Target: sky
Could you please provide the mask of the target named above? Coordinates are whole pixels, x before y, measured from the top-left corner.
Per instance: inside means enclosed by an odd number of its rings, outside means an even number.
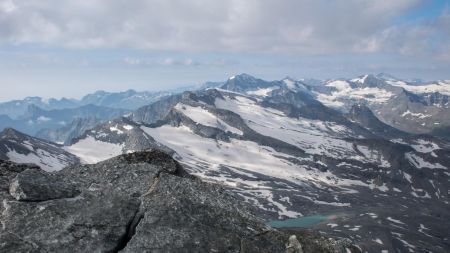
[[[427,80],[450,79],[450,0],[276,0],[133,0],[0,0],[0,102],[30,96],[77,98],[97,90],[120,91],[129,89],[144,90],[162,90],[209,81],[223,81],[234,74],[245,73],[269,80],[281,79],[285,77],[326,79],[357,76],[367,73],[388,73],[405,79],[420,78]]]

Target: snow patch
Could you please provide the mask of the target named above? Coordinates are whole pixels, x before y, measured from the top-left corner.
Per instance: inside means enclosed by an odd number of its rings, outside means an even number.
[[[417,168],[421,168],[440,169],[447,169],[447,168],[439,163],[434,163],[434,164],[424,160],[423,158],[417,155],[410,152],[409,152],[405,154],[406,159],[413,165]]]
[[[109,128],[111,132],[117,132],[117,134],[123,134],[124,132],[118,128],[117,124],[116,126],[111,127]]]
[[[268,96],[270,92],[279,88],[280,87],[274,86],[273,87],[263,88],[262,88],[255,90],[251,91],[247,91],[246,94],[251,95],[259,96],[264,97]]]
[[[377,103],[383,103],[390,99],[394,94],[384,89],[374,87],[358,88],[352,88],[347,81],[337,80],[329,82],[324,86],[336,88],[336,90],[331,92],[331,94],[317,93],[316,94],[319,101],[328,106],[336,108],[341,108],[346,104],[342,101],[351,100],[357,102],[363,100],[373,104]],[[359,81],[351,80],[355,82]]]
[[[65,150],[79,157],[83,163],[92,164],[97,163],[122,154],[123,145],[110,143],[97,140],[93,136],[88,136],[87,138],[80,140],[76,143],[72,145],[65,148]]]
[[[236,128],[229,125],[222,120],[218,118],[213,114],[206,109],[199,107],[195,107],[179,103],[175,107],[176,110],[182,113],[191,119],[195,122],[203,125],[212,127],[220,129],[226,132],[236,133],[234,134],[242,135],[243,133],[242,131]]]
[[[47,122],[53,120],[51,118],[43,116],[39,116],[37,119],[38,122]]]
[[[65,159],[63,155],[55,155],[41,149],[37,149],[33,152],[26,154],[21,154],[14,150],[10,149],[5,155],[12,161],[18,163],[31,163],[40,166],[43,170],[51,172],[52,171],[57,171],[62,169],[67,166],[70,162]]]
[[[130,125],[124,125],[123,127],[124,129],[129,131],[133,129],[134,127]]]
[[[418,94],[431,93],[438,92],[444,95],[446,95],[450,96],[450,82],[440,81],[433,83],[422,85],[410,85],[402,81],[385,81],[388,83],[394,86],[396,86],[401,87],[410,92]]]
[[[383,245],[383,241],[381,239],[377,238],[374,240],[373,241],[381,245]]]
[[[391,217],[387,217],[386,219],[390,221],[398,224],[404,225],[406,224],[401,221],[396,219],[395,219]]]
[[[435,150],[441,149],[440,148],[440,146],[433,142],[424,140],[422,139],[418,139],[413,144],[409,145],[414,148],[417,152],[426,153],[432,152]]]
[[[408,110],[406,111],[402,114],[399,116],[404,117],[410,115],[413,117],[419,118],[420,119],[424,119],[432,116],[430,115],[426,115],[422,113],[414,113]]]

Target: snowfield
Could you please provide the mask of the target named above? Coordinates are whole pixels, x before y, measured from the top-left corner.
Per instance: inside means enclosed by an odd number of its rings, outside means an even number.
[[[10,149],[6,154],[11,161],[19,163],[30,163],[35,164],[39,166],[44,170],[49,172],[53,171],[57,171],[62,169],[71,163],[68,161],[61,154],[60,156],[52,154],[44,150],[40,149],[35,150],[36,153],[22,154]]]
[[[295,119],[287,117],[283,112],[270,108],[266,108],[262,107],[252,100],[241,96],[235,96],[234,98],[226,97],[226,100],[216,99],[215,104],[217,108],[229,110],[239,114],[250,128],[263,135],[272,137],[301,148],[311,154],[323,154],[332,157],[339,157],[345,154],[353,154],[359,156],[352,148],[352,144],[336,136],[354,136],[352,131],[343,126],[330,122],[325,122],[317,120],[312,120],[304,118]]]
[[[383,103],[387,101],[395,95],[387,90],[373,87],[359,88],[352,88],[348,82],[340,80],[328,82],[325,86],[335,88],[336,90],[331,92],[331,94],[317,93],[317,99],[325,105],[334,108],[339,108],[344,107],[345,103],[339,100],[351,100],[358,101],[363,100],[373,104]]]
[[[421,85],[410,85],[403,81],[385,81],[389,84],[395,86],[401,87],[406,90],[410,92],[418,94],[431,93],[438,92],[444,95],[450,96],[450,80],[445,80],[447,81],[438,81],[433,83]]]
[[[83,139],[72,145],[64,148],[65,150],[79,157],[83,163],[92,164],[109,159],[110,158],[117,156],[123,153],[123,145],[110,143],[105,142],[97,140],[91,136],[86,137],[88,138]]]
[[[180,156],[179,161],[194,169],[194,174],[204,177],[207,171],[217,169],[222,166],[229,167],[234,167],[259,173],[276,178],[285,179],[296,183],[307,182],[315,182],[338,186],[344,186],[355,185],[368,186],[364,183],[357,180],[344,180],[337,177],[328,171],[324,173],[314,169],[310,170],[305,166],[300,166],[282,158],[287,158],[296,159],[296,158],[277,152],[269,147],[260,146],[255,142],[232,139],[228,142],[220,141],[201,137],[195,134],[187,126],[174,127],[165,125],[157,128],[142,127],[143,130],[157,141],[167,146],[172,149]]]

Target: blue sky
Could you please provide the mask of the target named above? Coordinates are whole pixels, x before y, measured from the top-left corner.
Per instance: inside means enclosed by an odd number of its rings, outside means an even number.
[[[450,1],[427,0],[368,1],[362,0],[288,0],[272,1],[268,0],[228,1],[198,0],[187,1],[177,0],[130,1],[120,0],[61,1],[31,0],[0,0],[0,102],[34,95],[46,97],[78,97],[96,90],[118,91],[127,89],[148,90],[159,90],[208,81],[222,81],[235,74],[244,72],[267,79],[280,79],[286,76],[298,78],[328,78],[351,77],[366,73],[387,72],[403,78],[450,79]]]

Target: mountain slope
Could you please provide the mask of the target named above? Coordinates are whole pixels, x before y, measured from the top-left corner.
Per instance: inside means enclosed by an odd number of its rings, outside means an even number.
[[[367,106],[357,104],[351,107],[349,112],[346,116],[351,120],[366,128],[378,136],[385,138],[391,139],[396,138],[400,138],[408,136],[409,134],[392,127],[380,121]]]
[[[150,124],[154,123],[166,116],[169,112],[172,107],[174,106],[181,100],[182,96],[180,95],[172,95],[174,96],[169,96],[149,105],[139,108],[131,113],[130,117],[133,121],[138,122]]]
[[[441,238],[447,238],[443,233],[439,232],[431,239],[416,229],[420,224],[435,231],[448,231],[444,221],[449,217],[446,213],[449,203],[448,189],[450,176],[447,169],[450,165],[449,145],[445,141],[399,135],[396,131],[377,121],[381,129],[351,121],[338,111],[325,107],[313,98],[311,92],[301,89],[292,90],[281,84],[266,93],[227,91],[222,88],[193,92],[187,92],[168,103],[145,107],[166,112],[151,119],[149,124],[136,123],[133,127],[138,128],[151,138],[152,145],[166,147],[174,152],[174,157],[192,174],[205,180],[222,184],[241,198],[257,207],[260,216],[268,219],[294,217],[318,213],[333,214],[329,224],[337,224],[338,228],[321,224],[317,225],[323,233],[331,235],[350,234],[364,249],[372,251],[401,249],[408,250],[410,245],[440,252],[439,247],[447,247]],[[428,219],[426,213],[415,211],[421,209],[440,214],[439,218]],[[390,129],[396,139],[378,137],[384,132],[383,128]],[[369,231],[380,235],[383,245],[374,243]],[[399,229],[391,219],[398,220],[405,224]],[[113,126],[123,131],[124,125]],[[283,96],[288,92],[295,92],[291,95]],[[121,146],[126,142],[115,142]],[[372,217],[364,213],[377,214]],[[146,114],[144,108],[140,113]],[[369,115],[368,119],[376,120]]]
[[[65,151],[62,147],[52,143],[26,135],[10,128],[8,128],[0,132],[0,159],[21,163],[32,163],[37,165],[47,171],[54,171],[59,170],[69,165],[79,163],[79,159],[75,156]]]
[[[65,148],[67,151],[79,157],[83,163],[87,163],[90,164],[99,162],[124,153],[128,153],[141,150],[146,150],[158,148],[170,153],[171,151],[153,140],[153,138],[140,129],[140,125],[126,118],[120,118],[106,122],[86,131],[83,135],[70,141]]]
[[[85,131],[93,128],[103,122],[105,120],[98,119],[94,117],[89,117],[85,118],[75,118],[71,123],[64,126],[60,128],[54,129],[43,129],[36,133],[36,137],[47,140],[57,143],[62,143],[66,144],[71,143],[72,139],[80,137]]]

